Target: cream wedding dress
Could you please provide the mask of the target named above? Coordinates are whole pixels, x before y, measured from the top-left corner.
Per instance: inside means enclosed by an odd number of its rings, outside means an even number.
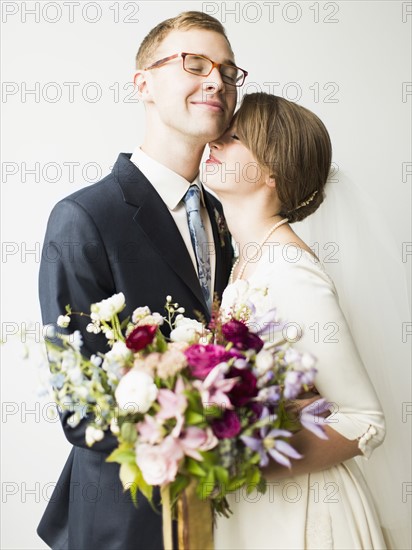
[[[293,338],[293,330],[302,331],[302,336],[294,345],[297,350],[310,352],[316,357],[318,373],[315,381],[317,389],[331,404],[332,413],[328,419],[329,426],[350,440],[357,439],[363,457],[368,458],[375,447],[381,444],[385,435],[385,422],[380,404],[357,351],[345,318],[340,308],[335,286],[319,261],[308,252],[290,245],[284,247],[266,244],[249,281],[239,280],[228,286],[223,295],[222,308],[228,312],[232,304],[249,296],[257,307],[258,315],[276,306],[279,319],[289,323],[288,336]],[[215,532],[215,550],[239,549],[314,549],[382,549],[386,547],[370,493],[354,458],[321,472],[291,477],[282,481],[269,480],[267,492],[263,495],[253,492],[248,495],[242,490],[230,495],[229,501],[233,514],[230,518],[219,518]]]

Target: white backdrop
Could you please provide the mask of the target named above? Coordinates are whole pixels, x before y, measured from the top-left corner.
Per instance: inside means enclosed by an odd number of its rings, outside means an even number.
[[[120,151],[131,152],[143,137],[144,110],[132,93],[134,57],[142,39],[159,21],[190,9],[204,10],[220,19],[227,29],[239,65],[250,72],[242,93],[263,90],[294,100],[315,111],[327,125],[332,138],[337,174],[345,172],[374,199],[381,221],[410,280],[412,257],[410,218],[412,169],[411,156],[411,37],[412,3],[395,1],[287,2],[12,2],[2,2],[2,282],[2,337],[8,341],[2,349],[2,549],[37,549],[46,547],[34,532],[70,449],[57,422],[51,418],[49,405],[37,396],[38,374],[34,359],[26,363],[21,357],[22,345],[13,333],[32,321],[37,340],[41,332],[37,285],[41,246],[49,213],[59,199],[107,174]],[[398,499],[406,503],[412,499],[411,477],[403,480]],[[410,432],[412,403],[411,396],[398,412]],[[403,340],[399,326],[399,346],[412,341],[410,318],[405,318]],[[376,289],[377,294],[391,289]]]

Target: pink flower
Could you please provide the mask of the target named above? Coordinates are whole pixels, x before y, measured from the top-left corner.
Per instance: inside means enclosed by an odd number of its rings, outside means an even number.
[[[186,357],[182,352],[177,349],[169,348],[161,357],[157,367],[157,373],[160,378],[165,379],[171,377],[175,375],[187,366],[187,362]]]
[[[199,461],[203,460],[201,455],[199,454],[198,449],[206,442],[207,438],[206,432],[203,430],[194,426],[188,426],[184,431],[179,440],[182,449],[185,455],[189,456]]]
[[[144,420],[137,424],[137,429],[140,435],[140,442],[148,443],[152,445],[158,443],[162,440],[163,436],[162,430],[162,426],[155,418],[150,415],[145,415]]]
[[[172,418],[176,418],[177,422],[172,432],[173,437],[178,437],[183,426],[184,422],[184,416],[183,414],[187,406],[187,399],[184,393],[185,388],[182,378],[178,378],[175,387],[174,391],[166,389],[160,389],[158,393],[157,400],[161,407],[160,411],[157,413],[156,417],[161,420]]]
[[[171,436],[167,436],[159,445],[152,445],[145,443],[138,443],[136,446],[136,462],[139,467],[146,482],[151,485],[161,485],[173,482],[176,476],[178,469],[178,463],[184,456],[182,448],[176,439]]]
[[[233,406],[227,394],[227,393],[231,391],[239,379],[237,378],[232,378],[226,379],[224,374],[225,366],[227,369],[227,364],[221,364],[214,367],[203,381],[194,380],[193,384],[198,390],[201,396],[202,402],[205,408],[213,404],[220,406],[223,408],[233,409]]]

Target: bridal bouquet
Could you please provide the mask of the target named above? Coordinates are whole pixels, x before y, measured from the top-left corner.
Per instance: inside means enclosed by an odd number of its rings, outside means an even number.
[[[228,514],[226,494],[244,486],[249,490],[265,491],[264,468],[272,459],[286,467],[290,467],[290,458],[298,459],[302,456],[287,442],[294,430],[302,426],[325,438],[321,421],[311,409],[304,409],[298,420],[287,414],[286,404],[314,382],[316,370],[313,356],[299,353],[282,337],[283,326],[276,318],[276,310],[271,310],[263,317],[256,317],[253,302],[239,304],[224,316],[215,304],[209,326],[183,316],[185,310],[167,296],[164,316],[145,307],[136,308],[131,317],[120,323],[119,314],[125,307],[125,297],[121,293],[91,305],[89,333],[104,333],[110,347],[107,353],[86,357],[81,353],[82,339],[80,333],[60,334],[47,344],[54,398],[61,409],[71,411],[70,423],[75,426],[87,415],[90,421],[86,430],[86,441],[90,447],[110,430],[118,438],[118,447],[107,459],[120,464],[120,477],[125,489],[129,489],[135,501],[138,489],[151,501],[153,486],[160,486],[164,497],[172,507],[189,484],[200,500],[209,499],[217,513]],[[58,326],[67,327],[73,314],[68,305],[65,314],[59,317]],[[268,332],[279,335],[277,344],[267,347],[264,343]],[[170,337],[166,338],[161,331],[169,325]],[[317,413],[323,412],[318,400]]]

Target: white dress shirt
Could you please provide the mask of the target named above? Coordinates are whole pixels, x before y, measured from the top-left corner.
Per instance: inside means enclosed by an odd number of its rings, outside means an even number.
[[[205,204],[204,199],[202,186],[198,175],[193,182],[189,182],[184,178],[157,161],[142,151],[138,146],[133,153],[130,160],[134,163],[154,187],[166,205],[170,212],[182,237],[191,258],[194,268],[198,274],[196,256],[192,244],[187,219],[186,208],[183,199],[191,184],[195,184],[199,187],[201,194],[201,215],[205,228],[209,245],[211,269],[211,294],[213,297],[216,266],[215,248],[212,227]]]

